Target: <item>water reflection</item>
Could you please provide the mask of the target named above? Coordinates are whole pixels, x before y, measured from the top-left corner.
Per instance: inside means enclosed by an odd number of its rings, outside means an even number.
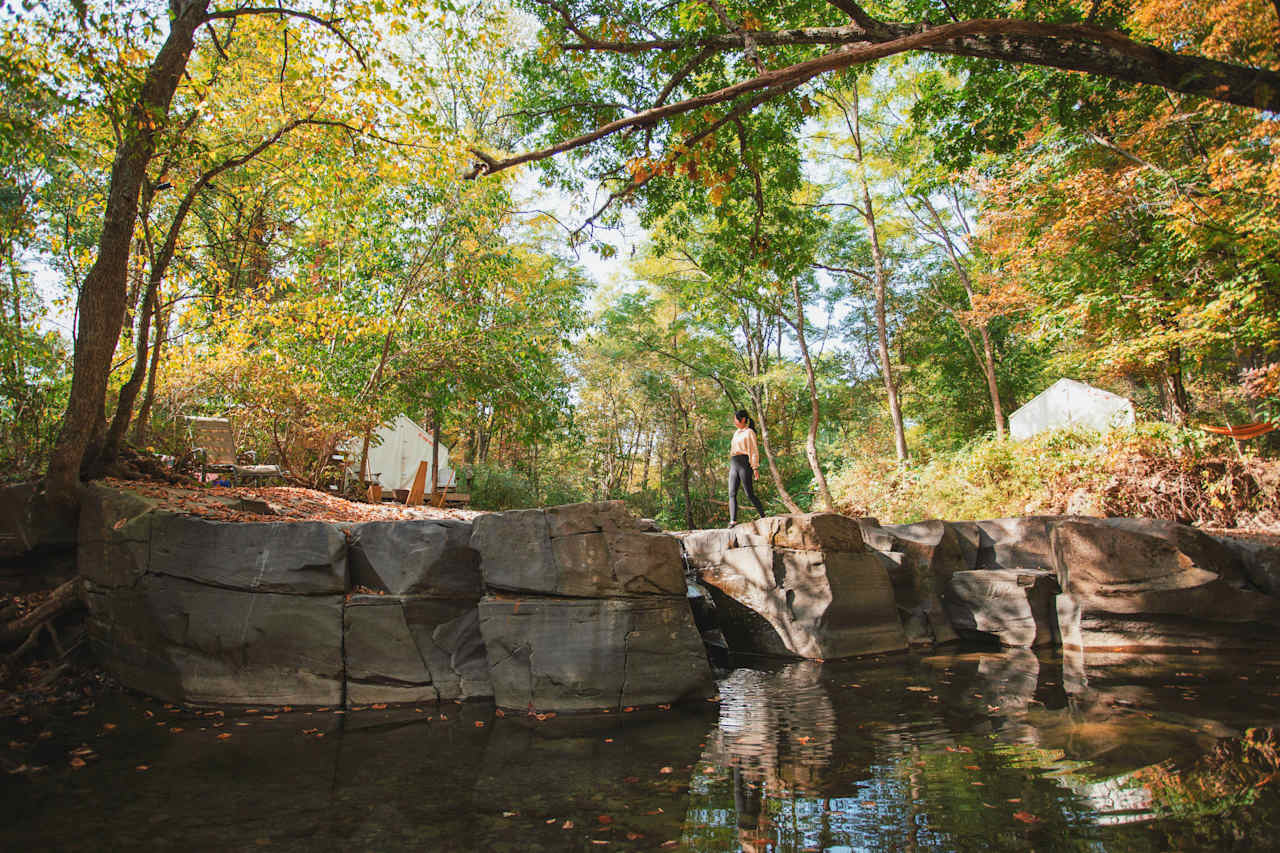
[[[374,850],[686,850],[709,851],[893,850],[1134,850],[1268,848],[1280,827],[1279,660],[1089,654],[1063,658],[1018,651],[903,656],[837,665],[808,661],[764,669],[735,669],[721,684],[722,703],[635,713],[542,719],[499,717],[489,705],[468,705],[342,715],[300,712],[223,718],[193,715],[126,696],[106,697],[82,716],[0,722],[6,767],[43,766],[42,771],[0,775],[0,841],[5,849]],[[72,751],[87,745],[94,753],[82,770],[69,766]]]
[[[905,849],[1096,849],[1160,849],[1263,837],[1262,826],[1274,828],[1279,810],[1271,782],[1279,770],[1271,730],[1275,715],[1276,663],[1162,657],[1094,656],[1087,673],[1083,652],[1057,657],[1015,650],[890,660],[874,666],[799,663],[773,671],[738,670],[721,684],[721,720],[707,743],[695,781],[684,845],[700,850]],[[1218,819],[1206,828],[1204,815]]]

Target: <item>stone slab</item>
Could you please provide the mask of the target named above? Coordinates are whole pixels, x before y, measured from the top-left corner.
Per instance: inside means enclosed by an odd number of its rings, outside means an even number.
[[[447,519],[424,519],[370,522],[348,526],[351,584],[399,595],[430,595],[438,597],[478,600],[483,590],[478,554],[469,546],[473,528],[470,522]]]
[[[174,577],[143,575],[133,587],[106,587],[85,583],[91,641],[100,659],[126,686],[168,701],[202,705],[335,705],[341,701],[343,669],[342,648],[342,595],[302,596],[217,588]]]
[[[851,517],[829,512],[771,516],[736,525],[733,531],[740,546],[762,545],[799,550],[811,550],[861,552],[865,549],[858,521]]]
[[[871,552],[798,551],[760,546],[729,549],[721,565],[701,570],[701,579],[712,591],[726,638],[735,652],[827,659],[905,649],[906,641],[893,596],[893,588],[881,557]]]
[[[345,592],[347,585],[346,539],[335,525],[322,522],[222,522],[172,514],[154,514],[151,523],[148,571],[233,589],[306,595],[322,595]]]
[[[548,711],[582,711],[654,705],[714,695],[715,685],[689,606],[683,598],[583,599],[536,597],[487,597],[479,604],[479,624],[486,648],[496,704],[506,709]]]
[[[1002,645],[1013,647],[1032,647],[1054,643],[1056,635],[1058,585],[1053,572],[1021,572],[1013,570],[976,570],[953,573],[943,600],[952,625],[963,635],[989,635],[999,640]]]
[[[474,520],[470,547],[479,554],[483,582],[487,588],[502,590],[545,590],[554,589],[557,570],[551,547],[546,513],[540,508],[482,515]]]

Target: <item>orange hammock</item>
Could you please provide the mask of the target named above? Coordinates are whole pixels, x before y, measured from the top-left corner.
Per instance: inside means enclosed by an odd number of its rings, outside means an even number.
[[[1211,433],[1228,436],[1234,439],[1251,439],[1268,433],[1278,428],[1275,423],[1260,422],[1236,426],[1223,427],[1208,425],[1201,425],[1201,429]]]

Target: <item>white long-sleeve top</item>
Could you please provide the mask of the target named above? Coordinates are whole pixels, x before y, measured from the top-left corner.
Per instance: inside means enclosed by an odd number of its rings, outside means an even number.
[[[736,430],[732,438],[729,453],[730,457],[737,455],[748,455],[752,470],[758,470],[759,464],[759,452],[755,432],[749,428],[742,428]]]

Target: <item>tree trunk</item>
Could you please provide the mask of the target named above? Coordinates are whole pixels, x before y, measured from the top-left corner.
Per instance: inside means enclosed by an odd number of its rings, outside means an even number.
[[[124,128],[112,168],[105,216],[95,259],[81,287],[77,304],[78,317],[71,388],[59,435],[52,452],[45,484],[50,503],[64,511],[73,512],[80,471],[96,420],[102,414],[110,366],[120,336],[127,292],[127,267],[141,185],[158,136],[167,126],[169,106],[194,47],[195,30],[204,22],[209,0],[190,0],[184,4],[172,4],[178,15],[172,19],[170,33],[150,66]]]
[[[798,317],[793,327],[796,333],[805,366],[807,385],[810,401],[810,417],[806,439],[806,453],[810,467],[813,472],[819,488],[819,493],[827,510],[834,512],[835,506],[824,474],[818,459],[816,439],[820,413],[814,370],[807,344],[805,329],[804,307],[798,280],[793,278],[792,287]]]
[[[162,348],[167,336],[169,317],[169,309],[161,309],[157,303],[154,321],[155,331],[150,357],[150,365],[148,371],[147,382],[134,427],[133,443],[137,447],[144,447],[146,443],[151,411],[155,395],[156,383]]]
[[[860,128],[859,96],[855,85],[852,90],[851,134],[854,142],[860,187],[863,201],[862,215],[868,227],[874,268],[873,286],[875,301],[875,318],[877,330],[877,350],[893,426],[896,456],[900,463],[907,461],[908,457],[904,426],[896,381],[893,371],[888,345],[886,309],[888,284],[887,275],[874,209],[865,173],[864,152]]]
[[[757,422],[760,428],[760,446],[764,451],[771,476],[779,498],[791,513],[800,514],[802,511],[787,490],[776,464],[770,440],[767,423],[764,417],[764,411],[759,391],[753,387],[749,392]]]
[[[1170,353],[1165,367],[1162,371],[1161,380],[1162,399],[1164,403],[1166,421],[1180,426],[1186,422],[1190,408],[1189,399],[1183,380],[1180,348],[1175,348]]]
[[[998,387],[994,357],[994,348],[991,340],[988,321],[984,319],[980,322],[974,323],[978,330],[982,343],[982,355],[980,362],[986,381],[998,438],[1002,441],[1006,435],[1005,420]],[[940,215],[927,197],[921,197],[922,202],[933,218],[937,232],[943,241],[951,264],[964,288],[971,312],[976,308],[972,281],[965,266],[961,263],[950,233]]]

